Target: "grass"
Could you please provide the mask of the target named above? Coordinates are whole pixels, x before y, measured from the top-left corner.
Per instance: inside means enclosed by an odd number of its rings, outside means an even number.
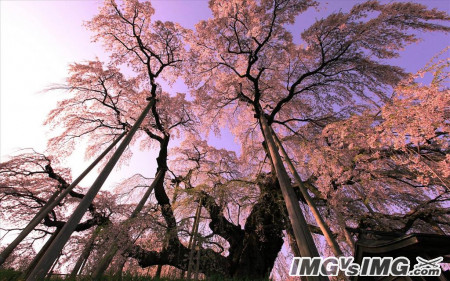
[[[21,272],[10,269],[0,269],[0,281],[13,281],[18,280],[21,274]]]

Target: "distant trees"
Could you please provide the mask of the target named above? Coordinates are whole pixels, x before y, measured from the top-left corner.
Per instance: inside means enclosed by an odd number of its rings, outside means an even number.
[[[94,61],[71,64],[67,83],[54,88],[65,92],[65,97],[49,115],[47,124],[62,131],[48,142],[50,157],[35,152],[19,155],[0,165],[1,219],[19,228],[57,193],[69,185],[71,180],[70,170],[57,168],[52,163],[73,153],[80,140],[87,141],[87,157],[98,156],[116,137],[131,129],[150,98],[156,100],[130,144],[145,150],[158,149],[155,180],[134,176],[119,185],[114,194],[100,193],[88,209],[88,216],[74,228],[81,233],[78,243],[69,242],[67,246],[83,252],[82,259],[67,258],[74,275],[84,271],[99,277],[110,267],[110,272],[119,274],[125,269],[166,265],[178,268],[179,275],[188,270],[193,221],[198,204],[204,211],[199,214],[199,254],[198,271],[208,276],[217,275],[244,278],[262,278],[271,272],[286,237],[294,254],[306,256],[331,254],[328,247],[320,246],[318,237],[325,234],[334,254],[351,254],[358,236],[384,232],[396,233],[427,232],[450,234],[449,212],[445,207],[449,199],[449,92],[445,85],[448,62],[436,61],[418,74],[431,73],[434,78],[430,84],[417,84],[417,76],[410,76],[398,67],[386,64],[385,60],[396,57],[400,49],[418,40],[416,31],[449,31],[441,22],[449,19],[446,14],[415,3],[392,3],[384,5],[372,0],[356,6],[348,13],[338,12],[318,21],[302,33],[303,45],[297,45],[286,28],[299,14],[318,3],[304,0],[210,1],[213,18],[198,23],[195,30],[189,30],[171,22],[152,21],[153,9],[150,3],[128,0],[119,5],[107,0],[99,13],[87,25],[111,54],[109,63]],[[63,226],[78,199],[84,197],[85,189],[78,188],[47,216],[36,233],[50,234]],[[228,125],[241,147],[241,154],[212,146],[205,141],[205,135]],[[161,78],[170,83],[181,77],[190,88],[190,94],[170,93],[161,88]],[[120,160],[124,164],[133,155],[128,147]],[[13,266],[17,260],[12,255],[6,263]],[[286,170],[287,156],[293,161]]]

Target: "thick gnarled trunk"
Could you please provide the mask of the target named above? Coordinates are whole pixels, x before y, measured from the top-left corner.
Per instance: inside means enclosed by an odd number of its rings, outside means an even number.
[[[219,276],[255,279],[261,279],[266,277],[270,274],[277,256],[283,244],[283,231],[286,227],[286,221],[282,219],[285,207],[279,203],[281,198],[280,188],[276,176],[263,176],[258,185],[261,191],[258,202],[254,205],[243,229],[231,223],[222,215],[222,211],[211,196],[202,191],[202,204],[209,213],[211,218],[209,226],[214,233],[221,236],[229,242],[229,255],[225,257],[209,249],[200,249],[200,255],[199,272],[203,273],[208,276]],[[138,246],[134,246],[128,251],[128,255],[136,259],[142,268],[154,265],[171,265],[182,270],[188,270],[188,262],[189,248],[182,245],[178,239],[172,239],[166,248],[160,252],[152,251],[147,251]]]

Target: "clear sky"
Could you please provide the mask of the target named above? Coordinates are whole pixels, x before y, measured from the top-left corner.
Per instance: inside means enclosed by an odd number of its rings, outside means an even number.
[[[90,42],[91,33],[82,26],[83,21],[91,19],[102,1],[80,0],[26,1],[0,0],[1,18],[0,95],[0,152],[1,160],[21,148],[33,148],[40,152],[45,151],[47,139],[50,135],[48,128],[42,125],[47,113],[56,105],[57,93],[39,93],[53,83],[62,83],[67,75],[67,67],[69,63],[90,60],[98,57],[103,60],[107,60],[107,55],[103,53],[101,46]],[[208,18],[211,14],[206,0],[158,0],[152,2],[156,11],[155,19],[176,21],[191,29],[198,20]],[[436,33],[423,34],[424,42],[409,47],[395,63],[412,72],[416,71],[426,64],[432,56],[443,49],[449,42],[449,37]],[[298,37],[302,30],[318,19],[340,9],[347,10],[354,4],[362,1],[352,0],[320,1],[323,8],[319,10],[312,9],[299,16],[298,23],[289,29]],[[127,175],[139,172],[147,176],[153,176],[154,168],[143,164],[156,157],[150,152],[136,154],[130,164],[128,171],[113,175],[110,181],[117,182]],[[76,177],[86,166],[83,162],[84,153],[80,150],[68,163]],[[428,0],[426,1],[415,1],[450,12],[450,0]],[[215,144],[230,142],[230,135],[225,133],[224,140],[213,138]]]

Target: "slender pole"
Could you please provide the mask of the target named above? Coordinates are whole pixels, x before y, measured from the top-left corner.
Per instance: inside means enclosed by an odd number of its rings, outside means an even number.
[[[31,274],[27,281],[35,281],[42,280],[56,258],[58,254],[62,249],[68,240],[85,213],[91,203],[113,169],[122,154],[130,142],[151,108],[155,104],[155,99],[152,98],[141,114],[138,119],[112,156],[111,158],[100,173],[91,187],[81,201],[54,241],[46,252],[41,260]]]
[[[123,280],[123,269],[125,265],[125,264],[127,261],[126,257],[120,264],[119,263],[118,269],[116,273],[116,276],[119,281]]]
[[[196,264],[194,276],[194,280],[200,280],[198,279],[200,263],[201,251],[201,247],[202,243],[201,243],[200,239],[197,239],[197,243],[196,250],[197,251]]]
[[[87,264],[88,258],[87,258],[85,259],[84,259],[82,264],[77,274],[77,275],[81,275],[82,276],[83,271],[85,267]]]
[[[94,244],[95,240],[100,232],[102,227],[103,226],[98,226],[94,231],[85,246],[82,252],[70,274],[70,278],[74,278],[81,272],[80,270],[82,266],[89,257],[90,254]]]
[[[62,254],[62,252],[60,252],[57,258],[54,262],[49,272],[46,277],[46,278],[50,279],[53,274],[54,270],[57,265],[60,258]]]
[[[347,244],[351,247],[352,251],[353,253],[355,249],[355,243],[351,235],[347,229],[346,227],[346,223],[340,212],[338,210],[334,209],[338,222],[340,225],[346,239]]]
[[[118,250],[119,250],[118,243],[114,241],[112,245],[110,246],[108,251],[106,253],[101,259],[98,265],[99,266],[96,266],[94,271],[91,276],[92,280],[98,280],[101,278],[113,259]]]
[[[108,267],[111,262],[119,249],[116,238],[107,253],[103,257],[100,261],[93,274],[92,275],[92,279],[96,280],[100,278]],[[165,171],[162,168],[157,174],[151,185],[150,185],[138,204],[133,211],[130,217],[127,221],[128,221],[134,218],[139,214],[150,195],[153,190],[158,183],[160,181],[164,179],[163,176]]]
[[[154,278],[155,279],[159,280],[161,275],[162,267],[162,266],[163,265],[159,264],[158,263],[157,268]]]
[[[296,239],[295,239],[292,227],[290,223],[291,222],[287,222],[286,231],[288,237],[288,241],[292,251],[295,257],[301,257],[300,252],[296,243]]]
[[[188,267],[187,275],[187,279],[190,280],[191,278],[192,271],[193,267],[193,261],[196,243],[197,241],[197,236],[199,223],[200,219],[202,204],[202,199],[201,197],[196,211],[195,220],[194,218],[193,232],[189,242],[189,250],[190,248]]]
[[[335,256],[340,256],[343,254],[337,242],[334,238],[332,233],[330,229],[324,220],[307,190],[288,155],[279,139],[274,131],[272,129],[273,138],[275,142],[282,154],[290,170],[290,171],[298,185],[302,194],[312,213],[327,242]]]
[[[138,204],[133,211],[129,219],[132,219],[136,217],[141,211],[149,197],[151,193],[154,189],[157,184],[162,180],[164,180],[163,175],[164,177],[165,171],[164,169],[160,169],[157,173],[152,183],[149,187],[146,192],[143,196]]]
[[[295,193],[292,187],[287,173],[277,149],[273,138],[271,129],[267,122],[265,115],[260,115],[259,119],[265,141],[267,145],[277,176],[288,213],[289,218],[291,222],[296,242],[300,251],[301,257],[320,257],[311,234],[309,231],[307,223],[301,210]],[[324,276],[308,276],[307,281],[328,280],[328,277]]]
[[[103,159],[120,140],[126,134],[126,130],[115,140],[111,144],[105,151],[94,160],[88,168],[67,187],[64,191],[59,194],[56,199],[52,198],[60,192],[55,192],[46,204],[34,217],[15,239],[13,242],[6,247],[0,255],[0,267],[13,251],[33,229],[47,216],[49,212],[61,202],[84,177]]]

